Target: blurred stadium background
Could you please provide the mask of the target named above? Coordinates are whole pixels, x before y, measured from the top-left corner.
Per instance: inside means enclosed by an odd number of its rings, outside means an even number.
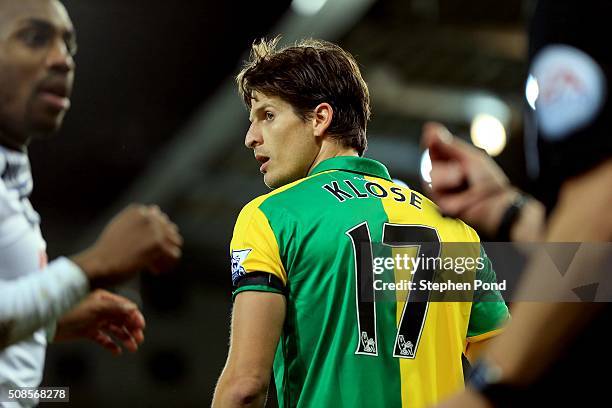
[[[521,132],[525,93],[527,41],[526,25],[534,0],[506,0],[494,4],[485,0],[287,0],[272,2],[221,2],[185,0],[173,4],[156,0],[63,0],[77,28],[79,43],[77,76],[72,108],[62,132],[55,139],[33,144],[30,150],[35,180],[33,202],[41,214],[50,257],[77,251],[91,242],[103,224],[118,209],[131,201],[158,203],[178,223],[186,240],[184,259],[176,274],[159,277],[145,276],[116,290],[140,303],[147,318],[146,339],[140,353],[114,358],[92,344],[53,345],[49,347],[44,386],[70,386],[72,406],[102,407],[115,406],[183,407],[208,405],[226,355],[231,304],[228,247],[235,218],[243,205],[266,190],[251,152],[242,146],[249,120],[232,80],[253,40],[282,33],[285,43],[308,36],[333,40],[357,56],[372,95],[373,117],[368,133],[370,148],[365,155],[386,162],[392,174],[419,190],[422,152],[419,143],[421,125],[428,120],[440,120],[456,133],[500,153],[495,158],[520,186],[525,184]]]

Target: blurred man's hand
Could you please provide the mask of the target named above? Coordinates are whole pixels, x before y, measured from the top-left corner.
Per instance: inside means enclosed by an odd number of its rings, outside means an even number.
[[[89,339],[99,344],[116,355],[121,354],[122,346],[131,352],[135,352],[144,339],[143,331],[145,327],[145,321],[136,304],[125,298],[103,290],[96,290],[72,310],[66,314],[58,321],[55,341],[63,341],[79,339]]]
[[[171,268],[181,256],[181,248],[183,241],[175,224],[156,206],[131,205],[118,214],[106,227],[95,244],[84,252],[73,257],[73,261],[83,269],[90,279],[93,287],[105,286],[123,281],[130,278],[141,270],[147,269],[153,272],[161,272]]]
[[[462,219],[469,224],[491,235],[495,234],[504,211],[512,202],[518,193],[512,189],[508,179],[503,172],[491,158],[484,152],[451,135],[445,127],[437,123],[427,123],[423,129],[422,143],[428,149],[432,163],[431,180],[431,197],[445,214]]]
[[[485,152],[455,137],[440,123],[426,123],[423,129],[422,144],[428,149],[432,164],[430,193],[432,198],[444,214],[461,219],[478,230],[492,237],[497,233],[503,215],[506,210],[520,194],[518,190],[513,188],[503,171]],[[519,235],[525,240],[536,239],[544,216],[543,209],[535,200],[531,200],[528,210],[528,222],[524,223]]]

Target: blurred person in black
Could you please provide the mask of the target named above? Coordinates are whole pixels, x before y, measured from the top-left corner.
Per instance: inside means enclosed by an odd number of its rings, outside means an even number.
[[[423,143],[429,148],[432,161],[432,196],[444,212],[460,218],[498,240],[564,242],[610,242],[612,238],[612,138],[611,111],[612,51],[606,41],[612,33],[608,19],[612,12],[612,1],[539,0],[530,31],[530,76],[538,83],[539,95],[534,106],[528,108],[525,133],[528,170],[534,181],[531,198],[514,188],[496,164],[482,152],[453,137],[439,124],[429,124],[424,127]],[[576,301],[572,303],[516,302],[513,308],[513,320],[485,353],[485,357],[474,367],[466,391],[439,407],[519,407],[553,403],[557,406],[585,406],[606,405],[608,380],[605,373],[612,361],[605,332],[612,320],[610,305]],[[601,281],[607,273],[605,259],[587,259],[578,252],[562,284],[548,282],[540,258],[533,258],[525,274],[519,294],[541,285],[561,299],[579,282],[587,284]]]
[[[143,338],[144,320],[136,305],[124,298],[98,289],[130,278],[142,269],[165,270],[179,257],[182,240],[176,227],[159,208],[133,205],[121,212],[105,229],[95,244],[71,259],[62,257],[47,264],[46,245],[39,228],[40,217],[29,202],[33,184],[27,150],[30,140],[53,134],[58,130],[69,107],[75,67],[76,42],[74,29],[64,6],[58,0],[0,0],[0,298],[0,406],[31,406],[37,404],[33,398],[6,403],[6,390],[38,386],[42,378],[47,337],[61,340],[88,338],[117,354],[121,351],[120,344],[135,352]],[[40,328],[48,324],[47,330]]]

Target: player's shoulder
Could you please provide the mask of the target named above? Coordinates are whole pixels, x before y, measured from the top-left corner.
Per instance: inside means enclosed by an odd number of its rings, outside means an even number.
[[[470,226],[458,218],[454,218],[443,214],[439,207],[431,200],[421,193],[417,193],[422,199],[421,203],[424,214],[442,235],[442,240],[446,242],[480,242],[480,238],[475,230]]]
[[[235,226],[235,233],[251,230],[254,228],[270,228],[274,231],[279,231],[297,225],[312,213],[315,206],[316,199],[312,180],[318,177],[319,173],[293,182],[278,188],[266,194],[256,197],[245,205],[238,216]]]
[[[306,205],[306,201],[310,201],[313,192],[314,180],[324,173],[321,173],[303,178],[275,189],[267,194],[261,195],[253,199],[243,207],[242,212],[246,213],[250,213],[258,209],[264,208],[268,211],[273,210],[295,208]]]

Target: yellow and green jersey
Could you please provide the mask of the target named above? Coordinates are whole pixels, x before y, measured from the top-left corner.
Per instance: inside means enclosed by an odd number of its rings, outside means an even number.
[[[427,407],[463,387],[462,355],[468,343],[483,340],[495,335],[508,316],[508,310],[499,292],[489,291],[486,302],[475,301],[481,295],[475,290],[468,302],[428,302],[428,296],[407,300],[373,302],[367,295],[372,279],[370,258],[372,245],[385,245],[391,253],[418,242],[432,242],[438,249],[441,242],[474,242],[480,252],[479,238],[472,229],[460,221],[442,216],[434,204],[418,193],[393,183],[385,166],[374,160],[356,157],[337,157],[320,162],[308,177],[282,187],[247,204],[239,215],[231,244],[232,272],[234,296],[243,291],[264,291],[282,294],[288,299],[286,317],[274,364],[275,379],[280,407]],[[485,267],[475,272],[478,280],[495,283],[496,277],[484,252],[480,253],[486,260]]]

